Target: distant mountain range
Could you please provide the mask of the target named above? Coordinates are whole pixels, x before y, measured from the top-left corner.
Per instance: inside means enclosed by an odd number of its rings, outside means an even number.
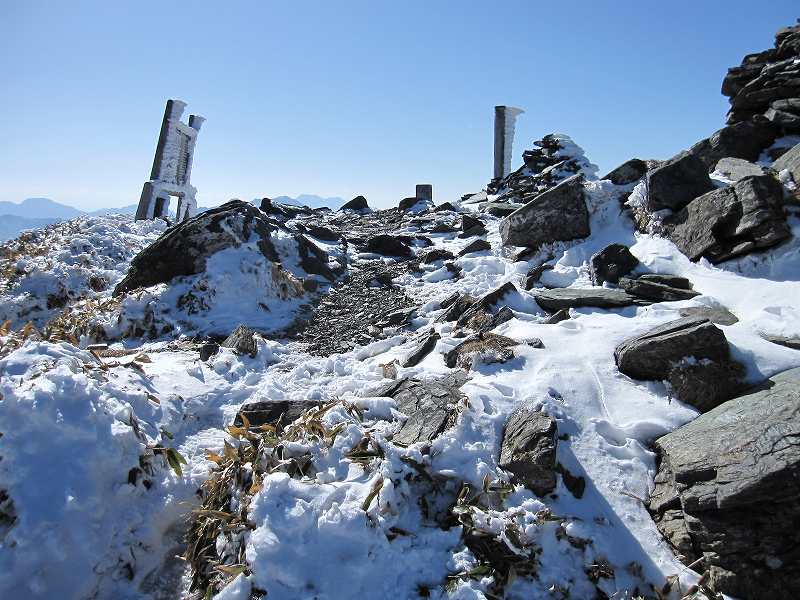
[[[0,242],[17,237],[22,231],[44,227],[47,225],[85,215],[124,214],[134,214],[137,208],[136,204],[121,207],[105,208],[93,211],[84,211],[68,205],[57,202],[47,198],[29,198],[20,203],[0,201]],[[276,202],[293,205],[304,205],[313,208],[328,207],[332,209],[339,209],[346,201],[341,197],[323,197],[315,195],[301,194],[294,198],[287,196],[279,196],[272,199]],[[207,207],[200,207],[199,211],[207,210]],[[254,201],[257,206],[261,199]]]

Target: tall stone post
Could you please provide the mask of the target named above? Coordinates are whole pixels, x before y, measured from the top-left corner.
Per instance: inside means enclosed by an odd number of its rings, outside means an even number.
[[[502,106],[495,106],[494,137],[494,180],[496,181],[504,177],[509,174],[511,169],[512,149],[516,120],[518,115],[524,112],[521,108]]]
[[[423,200],[427,201],[432,202],[432,184],[417,184],[416,186],[415,197],[419,200]]]

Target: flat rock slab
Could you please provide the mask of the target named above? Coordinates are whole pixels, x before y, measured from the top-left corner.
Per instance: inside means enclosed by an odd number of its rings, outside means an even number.
[[[732,313],[724,307],[711,307],[701,306],[699,307],[687,307],[679,309],[680,316],[685,317],[693,317],[704,318],[716,324],[723,325],[732,325],[738,322],[738,318]]]
[[[590,234],[589,216],[585,201],[585,194],[582,175],[578,174],[570,177],[551,189],[539,195],[507,217],[501,222],[500,231],[504,245],[538,247],[546,243],[584,238]]]
[[[800,367],[779,374],[656,441],[660,464],[649,506],[659,529],[688,564],[705,554],[716,590],[741,598],[794,599],[800,597],[800,563],[797,559],[797,549],[800,545],[800,503],[800,405]]]
[[[513,474],[515,478],[538,495],[542,496],[552,491],[556,485],[556,464],[557,424],[551,417],[531,407],[523,405],[514,410],[509,417],[504,429],[499,460],[499,466]]]
[[[656,302],[667,301],[674,301],[690,299],[699,295],[699,292],[679,287],[673,287],[660,282],[656,280],[639,278],[633,279],[624,277],[619,279],[618,283],[621,288],[630,294],[642,298]]]
[[[543,291],[536,293],[535,298],[540,307],[549,312],[556,312],[563,309],[587,307],[608,308],[620,308],[635,305],[645,305],[650,303],[619,289],[599,288],[561,288]]]
[[[732,181],[737,181],[748,176],[759,176],[764,174],[764,170],[762,167],[744,159],[727,157],[720,160],[715,167],[715,171]]]
[[[243,426],[242,414],[246,417],[251,426],[256,427],[263,424],[267,424],[275,426],[284,426],[293,422],[308,410],[320,406],[319,402],[304,400],[284,400],[280,401],[271,401],[248,403],[241,406],[234,420],[234,426]]]
[[[419,442],[430,442],[454,422],[456,407],[465,397],[458,389],[466,382],[466,376],[462,373],[457,373],[438,380],[425,382],[414,379],[404,379],[389,385],[381,390],[378,395],[394,397],[398,410],[408,417],[400,430],[393,438],[393,442],[402,445],[409,445]]]
[[[667,378],[676,363],[687,357],[692,357],[698,360],[705,359],[718,362],[728,361],[730,354],[728,343],[723,332],[705,318],[685,317],[662,325],[634,338],[625,341],[615,349],[615,360],[621,372],[635,379],[646,380],[663,380]]]

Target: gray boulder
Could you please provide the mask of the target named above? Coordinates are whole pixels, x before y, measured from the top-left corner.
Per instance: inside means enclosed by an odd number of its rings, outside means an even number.
[[[465,238],[475,236],[481,236],[486,234],[487,232],[483,222],[479,219],[470,215],[464,214],[462,217],[462,232],[458,237]]]
[[[608,289],[607,288],[563,288],[541,291],[536,293],[535,298],[540,307],[549,312],[556,312],[563,309],[587,307],[608,308],[620,308],[635,305],[645,305],[650,303],[619,289]]]
[[[680,316],[685,317],[697,317],[707,319],[713,323],[723,325],[732,325],[738,322],[738,318],[732,313],[724,307],[715,307],[699,306],[697,307],[687,307],[679,309]]]
[[[413,254],[410,246],[398,237],[386,234],[379,234],[372,237],[367,241],[366,250],[373,253],[390,256],[409,257]]]
[[[695,155],[685,152],[647,173],[646,178],[648,204],[647,209],[652,212],[664,209],[679,210],[695,199],[713,188],[706,165]]]
[[[764,174],[764,169],[758,165],[744,159],[727,157],[720,160],[715,166],[714,170],[730,180],[734,182],[748,176],[759,176]]]
[[[692,260],[705,257],[714,264],[778,244],[791,236],[783,211],[783,188],[772,176],[745,177],[730,187],[717,189],[701,196],[681,210],[664,220],[664,227],[667,237],[675,243],[678,248]]]
[[[239,354],[245,354],[254,357],[257,353],[257,347],[254,337],[255,331],[244,325],[239,325],[221,344],[221,346],[232,349]]]
[[[639,265],[639,261],[636,257],[632,255],[628,247],[624,245],[615,243],[607,246],[595,254],[591,258],[590,265],[592,281],[593,285],[601,285],[606,281],[613,283],[617,283],[621,277],[628,274]]]
[[[752,161],[757,160],[761,152],[772,144],[779,134],[779,129],[769,121],[762,117],[754,120],[743,121],[724,127],[705,139],[692,146],[688,152],[702,161],[708,171],[713,170],[720,160],[727,157],[737,158]]]
[[[742,598],[769,598],[787,600],[800,597],[800,564],[797,553],[800,543],[800,504],[796,501],[800,494],[800,397],[800,369],[793,369],[779,374],[656,441],[660,462],[653,492],[648,504],[658,528],[686,565],[703,557],[710,575],[709,584],[715,591]]]
[[[589,216],[585,201],[585,194],[582,175],[578,174],[568,178],[551,189],[539,195],[507,217],[501,222],[500,231],[504,245],[538,247],[546,243],[584,238],[590,234]]]
[[[634,338],[625,341],[616,348],[614,354],[617,366],[621,372],[635,379],[646,380],[666,380],[674,366],[684,358],[692,357],[698,360],[706,359],[716,362],[729,361],[730,351],[724,333],[707,319],[687,317],[666,323]]]
[[[503,434],[499,460],[499,466],[513,474],[514,478],[538,495],[542,496],[552,491],[556,485],[556,466],[557,424],[552,418],[528,406],[523,405],[514,410],[507,421]]]

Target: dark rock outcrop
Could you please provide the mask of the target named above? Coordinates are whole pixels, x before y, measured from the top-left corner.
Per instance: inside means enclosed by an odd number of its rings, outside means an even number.
[[[578,174],[565,180],[555,187],[537,196],[524,206],[507,217],[501,222],[500,231],[504,245],[538,247],[546,243],[584,238],[590,234],[589,216],[585,201],[585,194],[582,175]]]
[[[535,266],[528,270],[522,281],[523,287],[526,290],[530,290],[534,288],[536,283],[538,283],[545,271],[554,269],[553,265],[548,263],[542,263],[542,264]]]
[[[366,198],[360,195],[354,198],[343,205],[339,210],[354,210],[358,211],[362,210],[369,209],[369,207]]]
[[[478,218],[466,214],[462,216],[462,232],[458,237],[465,238],[475,236],[481,236],[487,233],[484,223]]]
[[[221,344],[221,346],[232,349],[239,354],[255,357],[257,351],[257,347],[254,337],[255,331],[244,325],[239,325]]]
[[[590,262],[592,281],[593,285],[602,285],[603,282],[617,283],[621,277],[628,274],[639,265],[639,261],[636,257],[632,255],[628,247],[624,245],[615,243],[607,246],[592,256]]]
[[[637,158],[632,158],[602,177],[601,180],[609,180],[616,185],[626,185],[637,181],[642,178],[649,169],[653,168],[656,165],[648,164],[649,161],[642,160]]]
[[[646,176],[648,210],[652,212],[664,209],[679,210],[694,199],[714,188],[703,162],[694,155],[684,152],[666,162],[662,165],[648,172]]]
[[[487,294],[467,307],[458,318],[456,325],[459,327],[468,327],[476,330],[481,328],[491,321],[492,317],[491,309],[493,305],[498,304],[507,294],[518,291],[512,282],[507,282],[500,287]]]
[[[452,252],[441,248],[437,248],[426,252],[423,256],[420,262],[424,264],[430,264],[440,260],[450,260],[455,258]]]
[[[653,492],[647,503],[659,529],[684,563],[689,564],[702,557],[710,576],[708,584],[713,590],[742,598],[770,598],[785,600],[800,598],[800,562],[797,557],[800,546],[800,506],[797,502],[800,489],[800,369],[793,369],[779,374],[656,441],[660,462]]]
[[[499,460],[499,466],[513,474],[514,478],[540,496],[550,493],[556,486],[556,466],[557,424],[551,417],[528,406],[519,406],[509,417],[504,429]]]
[[[688,152],[702,161],[708,171],[712,171],[721,159],[728,157],[753,161],[757,160],[762,151],[774,142],[780,130],[765,118],[760,118],[750,121],[744,121],[727,126],[717,131],[708,138],[702,140],[693,145]]]
[[[206,261],[213,254],[227,248],[234,248],[255,240],[259,252],[269,261],[279,263],[279,257],[270,239],[270,233],[281,227],[278,223],[269,219],[266,215],[252,204],[238,200],[234,200],[202,213],[168,229],[164,234],[134,257],[125,278],[114,288],[114,296],[141,287],[147,287],[160,283],[166,283],[176,277],[194,275],[205,271]]]
[[[746,177],[730,187],[717,189],[697,198],[681,210],[663,221],[666,234],[684,254],[694,261],[703,256],[715,264],[751,252],[776,245],[791,236],[783,211],[783,188],[773,177],[766,176]]]
[[[366,244],[366,251],[388,256],[409,257],[413,255],[411,248],[407,243],[395,236],[387,234],[381,234],[370,237]]]

